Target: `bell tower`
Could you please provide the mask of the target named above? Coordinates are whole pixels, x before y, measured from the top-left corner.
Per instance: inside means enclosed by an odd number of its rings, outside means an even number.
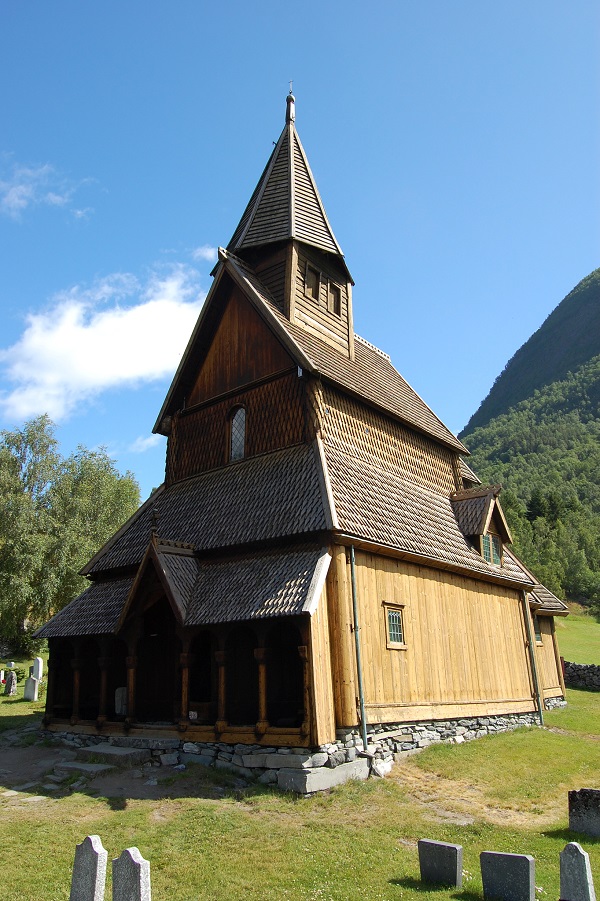
[[[226,250],[244,260],[268,289],[277,306],[290,322],[306,330],[349,358],[354,359],[354,338],[352,318],[352,278],[346,265],[344,256],[331,227],[305,152],[295,127],[295,98],[291,92],[286,99],[285,126]]]

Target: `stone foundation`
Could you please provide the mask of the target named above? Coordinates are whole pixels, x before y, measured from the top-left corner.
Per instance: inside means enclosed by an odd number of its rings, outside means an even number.
[[[544,703],[544,707],[546,710],[550,710],[567,706],[566,700],[561,696],[559,697],[549,698],[545,699]]]
[[[51,733],[53,739],[73,748],[92,747],[107,743],[116,747],[143,748],[151,751],[153,765],[180,766],[193,763],[231,771],[246,778],[304,794],[326,789],[352,778],[366,779],[369,775],[385,776],[392,768],[396,756],[416,751],[438,742],[461,743],[490,734],[512,730],[518,727],[538,725],[538,714],[530,713],[439,721],[367,726],[368,749],[365,754],[359,727],[337,730],[335,742],[310,749],[264,747],[257,745],[193,742],[172,738],[155,738],[89,735],[65,731]],[[562,698],[549,700],[565,704]]]
[[[581,688],[591,690],[600,691],[600,666],[589,664],[578,664],[566,661],[564,663],[564,675],[565,683],[568,687],[575,688]]]

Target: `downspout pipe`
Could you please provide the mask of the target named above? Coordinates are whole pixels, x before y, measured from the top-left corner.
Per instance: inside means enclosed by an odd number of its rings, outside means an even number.
[[[364,752],[366,752],[368,748],[364,694],[361,659],[358,614],[356,579],[355,556],[355,550],[352,544],[350,550],[351,579],[353,614],[353,629],[355,641],[358,686],[361,728],[361,732]]]
[[[527,593],[524,589],[522,592],[523,610],[528,636],[530,658],[535,692],[538,709],[540,724],[542,727],[544,725],[543,716],[543,705],[541,697],[539,683],[535,653],[535,649],[534,638],[532,632],[531,621]]]

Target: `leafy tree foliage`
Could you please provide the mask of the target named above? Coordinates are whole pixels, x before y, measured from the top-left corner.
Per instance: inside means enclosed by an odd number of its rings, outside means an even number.
[[[467,435],[463,439],[474,455],[469,463],[483,481],[502,484],[504,488],[501,499],[515,540],[515,550],[541,581],[561,597],[600,607],[600,356],[596,356],[573,373],[533,393],[531,397]]]
[[[80,446],[74,454],[64,459],[58,452],[54,425],[46,415],[27,422],[22,429],[0,432],[0,636],[18,650],[30,650],[34,630],[83,590],[87,583],[77,572],[135,510],[139,504],[139,488],[132,473],[119,474],[105,450],[92,451]]]

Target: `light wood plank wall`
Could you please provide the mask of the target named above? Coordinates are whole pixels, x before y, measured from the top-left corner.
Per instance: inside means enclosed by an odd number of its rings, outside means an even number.
[[[465,717],[535,710],[533,687],[527,650],[522,603],[518,591],[395,559],[358,551],[356,555],[357,592],[367,720],[372,723],[412,721],[416,719]],[[344,670],[343,659],[353,654],[353,638],[348,625],[348,605],[351,613],[351,587],[349,565],[341,566],[339,553],[334,555],[336,584],[337,620],[330,614],[336,718],[339,726],[357,723],[355,691],[342,690],[335,682]],[[402,606],[406,649],[387,649],[384,601]]]
[[[312,670],[312,712],[313,710],[311,737],[313,743],[319,745],[334,741],[336,728],[331,654],[330,648],[327,591],[324,585],[317,608],[310,621],[311,649],[310,659]]]
[[[557,656],[555,652],[554,634],[554,622],[553,617],[539,616],[538,621],[542,638],[542,644],[536,643],[536,657],[540,687],[544,697],[557,697],[564,694],[558,667]]]

